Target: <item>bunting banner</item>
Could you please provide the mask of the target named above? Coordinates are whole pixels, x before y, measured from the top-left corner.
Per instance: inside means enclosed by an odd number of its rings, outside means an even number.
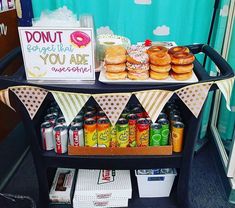
[[[221,91],[226,101],[226,106],[229,111],[231,111],[230,104],[230,100],[233,88],[234,82],[234,78],[229,79],[223,80],[222,80],[214,82],[216,83],[218,87]]]
[[[111,94],[93,94],[93,96],[96,101],[105,113],[107,117],[108,117],[112,125],[115,125],[120,116],[122,112],[129,100],[131,96],[131,93],[115,93]]]
[[[167,102],[172,96],[174,93],[174,92],[163,90],[151,90],[149,91],[143,91],[134,93],[137,98],[143,107],[150,117],[153,123],[154,122],[155,122],[157,118]]]
[[[0,93],[0,101],[7,105],[8,106],[13,110],[15,111],[15,109],[11,106],[9,98],[9,90],[7,89],[3,89],[5,90],[1,90]]]
[[[36,87],[30,86],[19,86],[15,87],[11,87],[10,90],[15,93],[15,94],[20,100],[23,103],[29,114],[31,119],[33,119],[41,105],[47,95],[48,91],[44,89]]]
[[[60,108],[65,118],[66,124],[69,125],[77,115],[82,108],[91,96],[90,94],[83,94],[66,92],[50,91]]]
[[[209,83],[205,83],[192,85],[187,86],[175,91],[176,93],[179,97],[185,104],[190,110],[196,118],[197,118],[207,97],[207,95],[212,84],[214,84],[211,82],[207,82]]]

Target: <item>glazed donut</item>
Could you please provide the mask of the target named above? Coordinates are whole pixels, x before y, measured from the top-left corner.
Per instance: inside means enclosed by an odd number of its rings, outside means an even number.
[[[149,78],[149,72],[147,71],[145,71],[141,73],[137,73],[132,71],[128,71],[128,74],[127,75],[129,79],[134,80],[145,80]]]
[[[114,45],[114,46],[107,47],[105,51],[105,54],[112,54],[121,55],[125,55],[126,53],[126,49],[123,47],[118,45]]]
[[[164,54],[158,53],[153,53],[151,54],[150,55],[150,63],[156,65],[167,65],[171,63],[171,59],[170,55],[166,53],[167,54],[162,55]]]
[[[171,66],[173,71],[178,74],[187,73],[191,72],[193,70],[194,64],[180,65],[176,65],[172,64]]]
[[[182,81],[190,79],[192,76],[192,71],[188,73],[180,74],[174,73],[176,72],[171,71],[171,77],[175,79],[176,80]]]
[[[108,64],[121,64],[126,62],[126,55],[122,55],[110,54],[106,54],[105,59],[105,63]]]
[[[160,73],[150,70],[150,76],[152,79],[159,80],[163,80],[168,78],[169,74],[168,72],[162,73]]]
[[[130,63],[135,64],[143,64],[148,63],[149,59],[149,57],[147,53],[143,52],[135,51],[133,51],[129,53],[127,57],[127,61]]]
[[[81,31],[76,31],[70,34],[70,38],[71,42],[75,44],[76,46],[80,48],[81,47],[86,47],[86,45],[88,45],[90,43],[91,39],[87,34]]]
[[[171,68],[171,65],[170,64],[166,65],[161,65],[163,66],[150,64],[150,68],[151,70],[156,72],[161,73],[169,72]]]
[[[125,71],[121,72],[114,73],[110,72],[106,72],[105,75],[107,79],[112,80],[122,80],[126,78],[127,76],[127,72]]]
[[[128,71],[133,71],[138,73],[142,73],[141,72],[149,70],[149,64],[132,64],[128,62],[126,64]]]
[[[193,63],[193,62],[195,59],[194,55],[190,53],[186,52],[179,52],[172,54],[171,59],[173,60],[171,60],[173,64],[180,65],[185,65]]]
[[[162,46],[154,46],[150,47],[147,51],[147,52],[150,56],[152,53],[157,53],[155,52],[160,53],[162,54],[162,55],[167,53],[168,49],[166,47]]]
[[[125,71],[126,67],[126,64],[124,63],[122,64],[118,64],[108,65],[110,64],[106,65],[105,64],[105,68],[107,72],[120,72]]]
[[[188,52],[189,54],[189,49],[186,47],[180,46],[176,46],[171,48],[168,50],[169,55],[170,54],[171,55],[178,52]]]

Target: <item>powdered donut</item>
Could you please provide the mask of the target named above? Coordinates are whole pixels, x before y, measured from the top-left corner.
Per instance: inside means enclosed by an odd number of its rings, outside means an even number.
[[[85,33],[80,31],[76,31],[70,34],[70,36],[71,42],[73,43],[80,48],[80,47],[84,47],[89,44],[91,40],[89,36]]]

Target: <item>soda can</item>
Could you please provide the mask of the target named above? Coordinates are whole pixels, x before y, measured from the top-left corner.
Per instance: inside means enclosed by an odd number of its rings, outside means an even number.
[[[107,117],[104,111],[100,110],[102,111],[98,111],[97,116],[97,120],[101,118],[107,118]]]
[[[149,118],[146,118],[146,119],[149,123],[151,125],[153,123],[151,119],[152,118],[147,117]]]
[[[116,147],[117,145],[117,136],[116,125],[111,125],[110,128],[110,147]]]
[[[182,118],[181,117],[177,115],[173,115],[170,119],[171,124],[171,128],[175,122],[181,122],[182,120]]]
[[[77,116],[79,116],[79,115],[83,117],[85,113],[84,114],[84,110],[80,110]]]
[[[161,142],[162,138],[161,131],[162,128],[161,124],[157,123],[153,123],[150,128],[150,146],[161,146]]]
[[[43,149],[47,151],[55,149],[54,148],[53,131],[53,124],[49,122],[45,122],[41,124],[41,129],[42,145]]]
[[[149,118],[149,114],[145,111],[143,111],[143,114],[144,118]]]
[[[117,146],[120,147],[127,147],[129,144],[129,129],[128,120],[124,118],[120,118],[117,122],[116,126],[117,136]]]
[[[91,118],[95,120],[96,120],[96,116],[95,113],[90,111],[91,112],[86,112],[84,115],[84,120],[90,119]]]
[[[167,119],[167,117],[166,113],[161,112],[158,117],[157,120],[157,121],[163,118],[166,119]]]
[[[86,106],[85,109],[86,113],[89,112],[93,112],[95,115],[96,111],[96,107],[94,106]]]
[[[127,119],[127,117],[130,113],[130,111],[126,106],[122,112],[120,117],[123,118]]]
[[[141,107],[136,107],[134,108],[133,108],[131,112],[132,114],[136,114],[138,117],[139,118],[143,118],[144,117],[144,113]]]
[[[145,147],[149,145],[149,134],[150,126],[148,120],[144,118],[141,118],[137,120],[137,125],[136,136],[137,146],[140,147]]]
[[[180,115],[180,111],[176,109],[172,109],[172,111],[170,113],[170,118],[171,118],[175,115],[181,116]]]
[[[68,131],[66,126],[62,125],[58,125],[54,127],[53,132],[54,139],[55,143],[53,144],[55,144],[54,149],[57,154],[62,154],[67,152],[68,140]]]
[[[169,144],[169,136],[170,132],[169,128],[170,130],[169,121],[166,119],[163,118],[157,121],[159,122],[157,123],[161,124],[162,129],[161,130],[161,146],[165,146]]]
[[[172,131],[172,135],[173,149],[174,152],[180,152],[182,151],[183,143],[184,126],[185,125],[181,122],[175,122],[173,125]]]
[[[128,116],[129,132],[129,143],[130,147],[136,147],[136,126],[137,120],[138,118],[136,114],[129,114]]]
[[[48,108],[47,112],[48,114],[55,113],[58,117],[59,111],[59,109],[57,107],[51,106],[52,107]]]
[[[106,118],[100,118],[99,120],[98,118],[97,125],[98,142],[98,147],[110,147],[110,123],[108,119]]]
[[[66,127],[66,122],[64,117],[62,116],[56,119],[56,125],[60,125],[58,124],[62,125],[65,125]]]
[[[96,129],[97,127],[96,120],[95,120],[91,118],[90,118],[84,121],[84,126],[85,142],[85,146],[92,147],[97,147],[97,142],[98,144],[97,137],[97,129]]]
[[[72,126],[76,124],[81,124],[79,125],[83,124],[83,116],[79,115],[77,115],[71,123],[71,127]]]
[[[78,125],[74,124],[76,125],[71,126],[69,132],[69,137],[70,145],[75,146],[84,146],[84,138],[83,127],[82,125]]]
[[[53,124],[53,126],[56,122],[57,116],[54,114],[48,114],[44,117],[44,121],[47,121]]]

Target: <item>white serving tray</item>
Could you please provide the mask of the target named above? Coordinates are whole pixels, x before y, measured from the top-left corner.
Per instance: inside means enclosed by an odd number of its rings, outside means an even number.
[[[181,81],[176,80],[172,78],[169,76],[167,79],[163,80],[156,80],[149,78],[145,80],[132,80],[127,78],[123,80],[110,80],[105,77],[105,71],[103,68],[100,73],[99,80],[100,82],[108,84],[117,84],[128,85],[132,84],[151,85],[159,84],[174,83],[195,83],[199,81],[195,73],[193,71],[193,74],[191,78],[187,80]]]

